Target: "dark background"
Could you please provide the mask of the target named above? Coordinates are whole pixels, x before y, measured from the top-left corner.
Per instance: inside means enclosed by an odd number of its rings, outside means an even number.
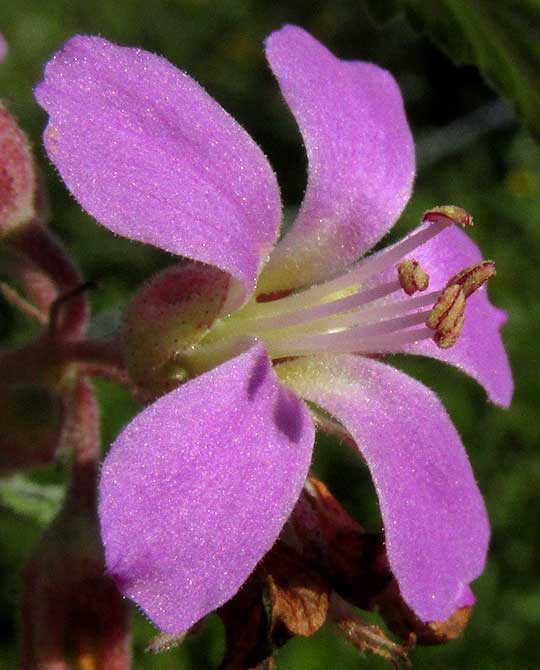
[[[392,237],[414,228],[423,210],[435,204],[459,204],[473,213],[476,224],[471,234],[488,258],[496,259],[498,274],[489,289],[493,301],[511,313],[504,334],[516,378],[516,394],[509,412],[488,404],[482,389],[458,372],[433,361],[397,358],[396,363],[424,381],[441,396],[464,440],[489,509],[493,532],[488,568],[474,586],[479,601],[465,637],[442,648],[419,649],[412,654],[415,668],[469,668],[477,670],[512,667],[540,669],[540,596],[537,553],[540,476],[539,404],[540,280],[538,269],[540,242],[540,150],[507,103],[497,96],[474,66],[458,67],[425,36],[420,36],[401,15],[381,27],[366,12],[364,4],[341,1],[270,3],[247,0],[160,0],[144,3],[127,0],[70,1],[6,0],[0,9],[0,27],[11,49],[0,71],[0,95],[28,132],[49,181],[53,206],[52,224],[86,274],[99,284],[93,295],[94,333],[112,332],[125,303],[139,281],[170,260],[162,253],[116,238],[96,225],[71,199],[45,159],[39,138],[46,118],[33,99],[32,90],[48,57],[73,33],[100,34],[115,42],[156,51],[195,77],[246,128],[266,152],[278,175],[286,205],[294,208],[301,199],[305,182],[305,158],[299,135],[264,61],[262,38],[285,22],[301,24],[341,57],[373,61],[391,70],[401,85],[417,145],[418,171],[415,193]],[[16,667],[18,572],[33,543],[56,508],[62,493],[62,467],[57,465],[0,482],[0,668]],[[325,441],[316,449],[315,470],[324,475],[334,493],[363,524],[377,527],[377,507],[366,472],[341,446]],[[176,650],[151,657],[142,652],[154,628],[134,613],[136,669],[210,669],[218,666],[223,647],[223,634],[217,619],[212,617],[199,634]],[[293,640],[278,654],[279,669],[387,668],[383,660],[360,656],[327,628],[310,640]],[[136,409],[131,400],[113,385],[97,383],[102,402],[104,447]],[[0,336],[4,342],[20,341],[29,335],[28,326],[0,301]]]

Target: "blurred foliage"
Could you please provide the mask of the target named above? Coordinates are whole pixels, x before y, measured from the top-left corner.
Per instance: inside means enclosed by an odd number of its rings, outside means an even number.
[[[23,516],[34,520],[40,524],[44,525],[51,521],[59,509],[63,496],[63,486],[59,484],[38,483],[28,479],[20,473],[9,477],[0,478],[0,505],[17,515]]]
[[[487,79],[499,92],[512,100],[532,133],[540,141],[540,96],[534,93],[540,91],[540,3],[536,0],[508,0],[501,2],[490,0],[441,0],[437,2],[426,0],[367,0],[371,13],[378,20],[383,22],[395,17],[403,7],[413,27],[424,32],[440,48],[444,49],[457,65],[472,64],[478,66]],[[447,95],[453,95],[450,89]]]
[[[10,54],[0,69],[0,93],[30,134],[51,189],[53,225],[88,277],[98,282],[93,297],[95,332],[111,332],[137,282],[171,260],[163,253],[114,237],[96,225],[67,194],[43,156],[39,137],[46,118],[33,100],[31,91],[48,56],[73,32],[98,33],[123,44],[133,44],[158,52],[196,77],[251,133],[268,155],[277,172],[287,206],[295,206],[301,199],[305,177],[305,159],[297,132],[264,62],[262,39],[286,21],[301,24],[342,57],[371,60],[389,68],[400,82],[419,149],[419,170],[415,193],[392,238],[416,226],[422,211],[437,203],[461,204],[473,213],[477,224],[470,234],[497,263],[498,275],[490,289],[494,302],[510,312],[505,334],[516,378],[516,396],[510,412],[487,404],[482,390],[457,371],[430,360],[396,358],[396,363],[438,391],[462,435],[487,502],[494,530],[488,568],[475,585],[479,603],[465,637],[444,647],[413,651],[414,668],[493,670],[506,667],[537,668],[540,657],[540,591],[538,581],[538,532],[540,475],[539,359],[540,323],[540,148],[500,105],[475,67],[456,67],[431,41],[418,35],[400,13],[382,25],[375,24],[362,3],[333,0],[263,3],[252,0],[156,0],[152,3],[69,0],[3,2],[0,28],[10,44]],[[18,572],[58,499],[63,469],[61,462],[3,483],[0,489],[0,668],[16,668]],[[528,35],[534,24],[522,23],[522,4],[486,2],[421,3],[431,11],[423,20],[435,21],[457,6],[475,13],[481,6],[504,18],[502,24],[466,21],[480,44],[510,45],[497,68],[505,83],[510,77],[525,100],[521,111],[539,109],[538,60],[529,64],[530,76],[519,69],[539,45]],[[346,448],[324,439],[317,447],[314,468],[361,523],[376,528],[379,513],[367,472]],[[214,616],[180,648],[154,657],[144,653],[144,647],[153,634],[153,627],[134,612],[136,670],[216,669],[223,647],[223,631]],[[279,668],[290,670],[385,668],[383,660],[361,657],[327,628],[310,640],[293,640],[279,654]],[[97,383],[102,408],[105,445],[137,409],[127,395],[110,383]],[[0,301],[0,334],[4,342],[20,341],[28,332],[28,324]],[[448,33],[437,32],[436,45],[451,48],[456,26]]]

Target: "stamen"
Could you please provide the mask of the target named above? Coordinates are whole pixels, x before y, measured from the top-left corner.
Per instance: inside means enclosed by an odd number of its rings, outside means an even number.
[[[228,353],[232,343],[246,337],[263,339],[272,358],[307,355],[318,352],[353,353],[388,353],[402,350],[404,345],[431,338],[442,348],[450,347],[456,342],[463,326],[466,298],[495,273],[495,265],[489,260],[467,268],[454,276],[443,290],[413,296],[428,289],[429,277],[416,259],[405,257],[452,225],[472,226],[472,217],[462,208],[454,206],[440,206],[427,211],[422,220],[425,225],[407,238],[358,262],[349,272],[322,284],[264,302],[254,299],[240,311],[215,323],[199,347],[203,346],[206,360],[215,347]],[[373,286],[376,280],[380,282],[392,267],[397,267],[397,277],[390,281]],[[413,297],[405,299],[400,290]]]
[[[393,265],[405,256],[434,237],[455,222],[447,217],[438,221],[422,220],[432,224],[386,249],[382,250],[362,260],[349,272],[325,284],[314,287],[305,292],[311,298],[318,291],[320,295],[323,289],[339,290],[365,281],[375,274],[383,271],[388,267]],[[326,295],[327,290],[321,295]]]
[[[245,314],[250,316],[255,311],[262,316],[269,316],[297,310],[300,304],[304,308],[321,303],[322,299],[344,291],[356,291],[364,283],[374,275],[397,263],[405,256],[437,235],[457,221],[447,216],[441,216],[436,219],[431,220],[424,217],[423,222],[431,224],[390,247],[375,253],[359,262],[348,272],[332,280],[292,294],[273,302],[255,303],[243,309]]]
[[[346,338],[342,338],[338,341],[323,340],[322,337],[331,338],[332,334],[321,336],[321,341],[309,341],[303,345],[301,341],[295,340],[292,348],[287,348],[284,342],[269,347],[270,355],[274,358],[281,358],[289,356],[295,356],[308,355],[319,352],[344,353],[367,353],[371,354],[394,353],[399,352],[402,346],[433,338],[433,332],[428,327],[401,331],[385,335]]]
[[[471,265],[458,273],[448,281],[447,286],[456,285],[460,285],[466,297],[467,298],[479,288],[488,280],[492,277],[496,275],[495,263],[490,260],[486,260],[479,263]]]
[[[448,332],[441,331],[437,331],[434,336],[433,339],[437,346],[442,349],[451,348],[456,343],[460,336],[464,323],[465,314],[463,311],[457,318],[452,329],[448,330]]]
[[[461,271],[451,278],[435,304],[426,322],[427,326],[436,331],[433,338],[437,346],[444,349],[451,347],[456,343],[461,333],[464,324],[466,299],[489,279],[496,274],[495,264],[488,260],[470,266]]]
[[[433,305],[433,301],[440,295],[440,291],[436,291],[407,300],[392,301],[382,305],[377,305],[354,312],[350,312],[332,317],[332,320],[316,322],[312,325],[319,329],[342,328],[357,325],[361,325],[372,322],[377,322],[384,318],[397,316],[406,314],[416,309]]]
[[[437,300],[426,322],[427,326],[435,330],[439,330],[446,323],[451,323],[464,310],[465,304],[465,296],[462,289],[459,285],[455,284],[445,288]]]
[[[355,309],[387,296],[400,288],[399,282],[393,281],[331,301],[309,307],[302,308],[298,311],[287,312],[281,315],[263,316],[255,313],[249,320],[242,322],[242,329],[252,334],[269,330],[273,330],[314,321],[330,316]]]
[[[425,328],[407,331],[403,329],[424,323],[428,312],[420,312],[376,323],[372,323],[365,326],[359,326],[337,332],[330,332],[291,337],[266,336],[265,341],[272,357],[279,357],[303,355],[319,352],[346,353],[361,351],[376,353],[392,345],[394,352],[397,345],[402,343],[405,334],[405,341],[409,342],[433,336],[433,332]]]
[[[358,350],[361,353],[398,353],[404,345],[416,343],[420,341],[433,338],[433,333],[428,327],[401,331],[391,335],[366,338],[362,343],[362,348]]]
[[[405,293],[410,296],[416,292],[426,290],[429,284],[429,276],[420,265],[418,261],[411,259],[406,259],[399,263],[397,266],[398,275],[400,284]]]
[[[445,288],[432,309],[426,322],[427,326],[435,331],[434,340],[440,348],[449,348],[456,342],[461,332],[464,323],[465,295],[462,287],[458,284],[453,284]]]
[[[424,213],[422,221],[438,222],[449,221],[453,223],[464,227],[473,226],[473,219],[471,214],[461,207],[452,205],[446,205],[442,206],[436,206]]]
[[[215,328],[211,331],[207,342],[211,342],[219,338],[243,335],[290,339],[309,334],[334,332],[353,326],[368,325],[378,323],[385,319],[407,315],[413,310],[426,307],[431,307],[440,294],[440,290],[405,300],[401,299],[381,304],[369,305],[368,297],[373,297],[376,292],[384,288],[398,290],[400,284],[396,281],[389,284],[352,295],[334,302],[316,306],[302,311],[289,313],[276,317],[255,318],[229,322]],[[366,303],[363,309],[352,309]],[[382,297],[377,293],[376,298]]]

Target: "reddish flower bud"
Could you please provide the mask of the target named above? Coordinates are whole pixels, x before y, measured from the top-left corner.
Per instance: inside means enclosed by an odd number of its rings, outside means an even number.
[[[18,469],[31,467],[49,462],[53,459],[62,439],[66,416],[65,405],[73,387],[73,369],[61,360],[47,338],[41,338],[24,346],[0,353],[0,473],[5,474]]]
[[[133,380],[151,395],[158,395],[172,388],[190,377],[188,357],[191,348],[201,340],[220,313],[228,294],[229,286],[229,276],[220,270],[203,264],[190,262],[168,268],[152,278],[140,288],[126,311],[123,336],[129,370]]]
[[[34,217],[34,201],[36,181],[32,157],[27,138],[15,120],[4,106],[0,103],[0,237],[4,236],[21,225],[29,222]]]
[[[82,284],[80,273],[74,264],[46,226],[49,210],[48,195],[43,177],[35,168],[26,136],[4,106],[0,102],[0,238],[5,244],[4,264],[7,271],[21,285],[26,296],[45,316],[53,305]],[[69,338],[78,337],[84,332],[88,318],[88,311],[85,297],[79,294],[76,299],[71,300],[64,310],[58,324],[58,330],[61,336]]]
[[[52,661],[56,661],[58,670],[71,668],[79,670],[93,669],[128,670],[130,666],[127,627],[127,605],[118,592],[112,580],[104,574],[104,566],[96,520],[90,512],[83,513],[68,503],[42,538],[24,572],[25,589],[23,600],[23,635],[22,640],[23,670],[40,670],[51,667]]]
[[[130,670],[130,658],[126,604],[111,579],[106,575],[96,513],[96,489],[98,444],[97,407],[92,389],[86,380],[81,380],[76,387],[69,410],[66,440],[70,441],[75,455],[71,484],[63,508],[42,537],[25,569],[22,620],[22,670],[43,670],[53,667],[58,670],[85,670],[89,669]]]
[[[89,285],[84,283],[78,269],[60,244],[41,220],[36,219],[21,227],[7,238],[9,250],[11,254],[9,273],[18,279],[25,292],[43,312],[55,317],[52,326],[59,338],[66,339],[76,339],[84,333],[87,323],[89,313],[85,289]]]

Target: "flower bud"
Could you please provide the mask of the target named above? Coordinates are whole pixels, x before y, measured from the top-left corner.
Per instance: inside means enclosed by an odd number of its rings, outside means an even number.
[[[36,179],[32,157],[27,138],[7,109],[0,102],[0,238],[28,222],[34,217],[34,202]]]
[[[78,509],[69,499],[63,509],[41,539],[24,571],[23,620],[22,650],[23,654],[22,670],[35,670],[52,667],[51,662],[65,663],[58,668],[126,670],[130,667],[127,627],[127,604],[122,598],[111,578],[106,576],[95,511]]]
[[[81,379],[74,388],[67,410],[65,434],[64,438],[74,455],[71,482],[61,511],[43,535],[25,569],[22,616],[22,670],[39,670],[49,668],[84,670],[90,669],[127,670],[131,667],[127,615],[127,605],[110,577],[106,575],[97,517],[97,481],[99,444],[98,407],[91,387],[85,379]]]
[[[188,354],[203,337],[219,315],[228,294],[229,286],[229,275],[216,268],[199,263],[189,262],[168,268],[153,277],[139,289],[126,311],[123,332],[123,341],[130,374],[135,382],[151,395],[162,394],[190,377]]]

